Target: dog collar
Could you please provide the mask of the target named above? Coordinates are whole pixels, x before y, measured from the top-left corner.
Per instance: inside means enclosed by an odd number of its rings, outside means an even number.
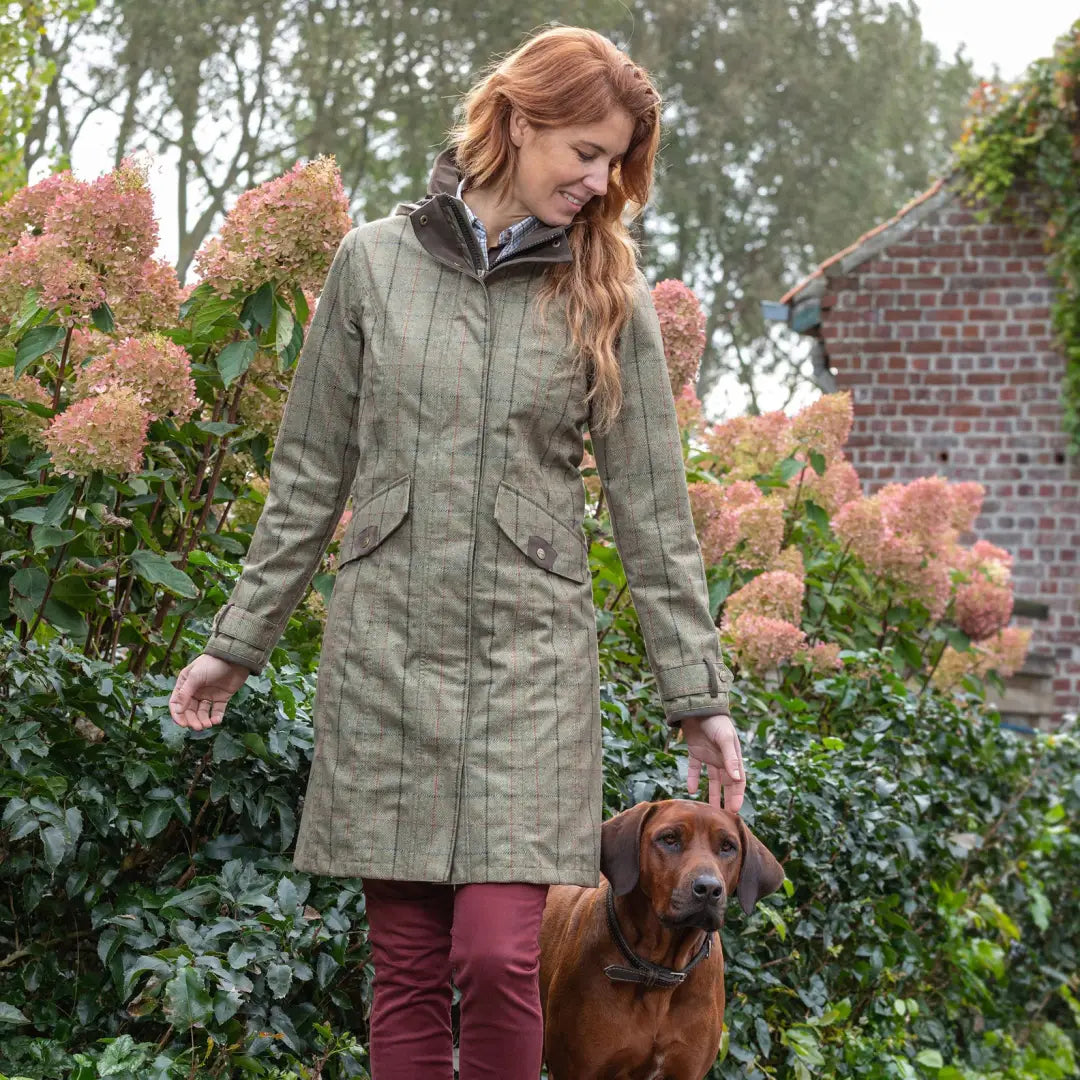
[[[681,985],[690,971],[710,954],[713,931],[708,932],[697,952],[684,969],[680,970],[654,964],[637,956],[630,947],[619,926],[615,910],[613,889],[609,886],[607,893],[607,917],[611,935],[624,957],[631,966],[609,965],[604,968],[604,972],[611,981],[641,984],[647,989],[675,987]]]

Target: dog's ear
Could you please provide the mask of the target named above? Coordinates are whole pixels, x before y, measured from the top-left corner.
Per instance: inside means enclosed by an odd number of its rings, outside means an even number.
[[[744,912],[750,915],[759,899],[776,891],[780,886],[785,876],[783,868],[777,860],[758,838],[748,828],[742,818],[738,817],[738,826],[743,848],[743,859],[737,889],[738,899]]]
[[[603,823],[601,834],[601,870],[610,883],[616,895],[623,895],[630,892],[636,885],[639,877],[639,855],[642,826],[648,813],[655,805],[650,802],[642,802],[629,809],[618,814]]]

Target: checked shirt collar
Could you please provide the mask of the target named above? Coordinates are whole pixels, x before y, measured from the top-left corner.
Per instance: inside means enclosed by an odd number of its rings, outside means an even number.
[[[515,253],[529,233],[542,224],[536,216],[529,216],[503,230],[498,237],[499,248],[494,258],[494,264]],[[484,260],[484,269],[490,269],[488,248],[487,233],[483,224],[464,201],[462,195],[465,181],[463,176],[457,187],[456,197],[465,208],[470,222],[479,240],[479,244]]]

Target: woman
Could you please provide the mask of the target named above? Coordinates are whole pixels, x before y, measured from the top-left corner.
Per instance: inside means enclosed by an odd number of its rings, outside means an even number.
[[[539,923],[549,883],[598,884],[601,811],[601,741],[596,634],[583,520],[583,433],[587,426],[667,720],[682,725],[692,755],[689,790],[696,791],[702,761],[713,769],[712,797],[737,810],[745,784],[698,546],[690,517],[681,445],[655,311],[622,216],[627,204],[639,212],[648,199],[659,136],[660,99],[645,73],[596,32],[566,27],[541,32],[493,68],[467,95],[463,122],[435,164],[428,197],[348,233],[334,259],[291,389],[272,461],[269,494],[239,580],[202,654],[179,675],[171,706],[175,722],[200,730],[220,721],[228,699],[250,672],[261,670],[325,550],[351,493],[354,506],[329,607],[315,701],[316,744],[294,862],[304,872],[363,877],[376,974],[370,1048],[375,1078],[451,1077],[450,975],[461,990],[461,1079],[537,1077],[543,1036],[537,985]]]

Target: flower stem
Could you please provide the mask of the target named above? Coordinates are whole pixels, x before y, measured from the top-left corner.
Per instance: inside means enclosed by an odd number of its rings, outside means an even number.
[[[71,541],[66,541],[58,550],[49,572],[48,578],[42,599],[32,622],[25,629],[20,639],[21,643],[25,644],[27,639],[32,637],[43,617],[43,613],[63,562],[65,553]],[[86,485],[85,476],[78,483],[72,505],[70,524],[74,522],[76,513]]]
[[[852,541],[848,541],[843,550],[835,571],[829,584],[828,595],[832,595],[840,575],[849,560],[849,554]],[[828,605],[825,603],[814,624],[811,628],[808,637],[808,645],[816,643],[818,632],[821,628]]]
[[[919,692],[920,699],[924,695],[943,657],[947,645],[947,641],[943,641],[941,645],[936,658],[930,670],[925,677]]]

